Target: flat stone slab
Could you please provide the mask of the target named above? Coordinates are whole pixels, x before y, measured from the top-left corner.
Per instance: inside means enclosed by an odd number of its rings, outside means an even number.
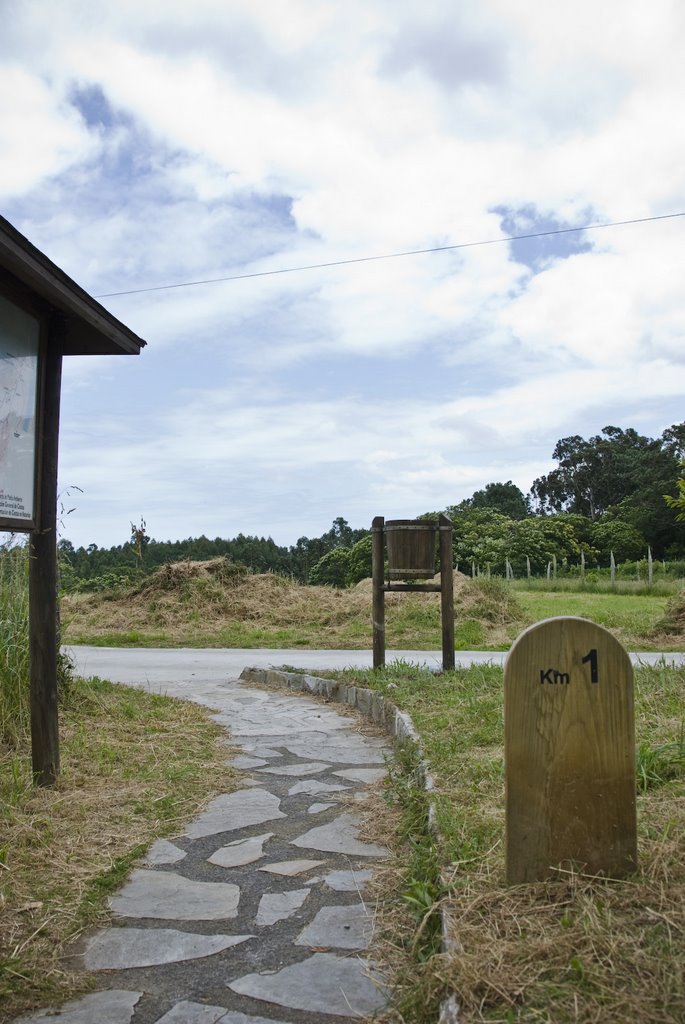
[[[311,890],[307,889],[293,890],[282,893],[267,893],[262,896],[258,908],[256,920],[257,926],[268,926],[289,917],[301,907],[309,895]]]
[[[361,768],[357,769],[346,769],[333,772],[335,776],[365,784],[371,784],[381,780],[387,775],[386,769],[374,768]]]
[[[320,813],[336,805],[329,803],[324,803],[318,802],[311,805],[307,810],[307,814],[311,815]]]
[[[268,763],[266,759],[262,758],[245,755],[238,755],[230,762],[233,767],[243,770],[261,767]]]
[[[206,811],[187,827],[186,835],[190,838],[198,838],[238,829],[285,817],[280,810],[280,799],[267,791],[256,788],[251,788],[217,796],[209,805]]]
[[[303,758],[324,759],[332,763],[347,764],[379,764],[384,762],[388,749],[386,744],[375,746],[368,741],[359,739],[356,735],[352,735],[346,740],[339,736],[333,741],[328,741],[324,738],[316,741],[306,740],[302,742],[289,742],[285,744],[288,751],[296,756]]]
[[[177,962],[210,956],[255,937],[251,935],[203,935],[185,932],[174,929],[153,929],[120,927],[103,930],[97,933],[89,943],[83,956],[84,967],[88,970],[107,970],[137,968]],[[91,1021],[100,1019],[92,1016]]]
[[[292,740],[296,736],[304,740],[308,735],[349,729],[349,722],[334,711],[312,702],[300,695],[294,697],[277,695],[272,692],[254,691],[254,701],[249,702],[232,700],[230,705],[226,704],[216,716],[216,720],[227,722],[235,739],[257,737],[264,738],[268,744],[279,746],[278,739]]]
[[[359,819],[354,815],[346,813],[341,815],[329,823],[312,829],[292,841],[291,844],[301,848],[313,849],[323,852],[333,852],[347,854],[352,856],[383,857],[389,856],[390,850],[380,845],[362,842],[356,837],[359,825]]]
[[[300,963],[286,967],[272,974],[250,974],[229,983],[228,987],[237,993],[270,1002],[282,1007],[346,1017],[362,1017],[384,1007],[386,1003],[386,997],[379,979],[374,980],[371,965],[360,957],[340,957],[327,953],[317,953]]]
[[[324,883],[330,888],[335,891],[343,892],[354,891],[361,891],[365,885],[373,876],[373,871],[369,869],[362,869],[358,870],[337,870],[330,873],[324,878]]]
[[[144,859],[143,863],[150,867],[158,865],[163,865],[175,863],[185,858],[187,854],[174,844],[161,838],[153,843]]]
[[[286,1024],[286,1022],[269,1018],[269,1020],[260,1016],[252,1016],[236,1011],[228,1011],[225,1016],[221,1020],[221,1024]]]
[[[332,947],[341,949],[360,950],[368,948],[373,933],[373,922],[368,912],[363,905],[361,903],[345,906],[330,906],[321,908],[308,926],[304,928],[295,941],[295,945],[314,947]]]
[[[178,1003],[158,1020],[155,1024],[217,1024],[225,1019],[228,1008],[204,1004],[184,1000]]]
[[[237,840],[219,849],[207,859],[210,863],[229,868],[249,864],[265,856],[263,849],[264,843],[273,837],[274,833],[267,833],[262,835],[241,840]]]
[[[227,919],[236,917],[240,893],[239,887],[230,883],[191,881],[176,873],[142,869],[136,869],[132,873],[129,880],[119,893],[110,898],[110,907],[119,916],[130,918],[150,918],[162,920],[206,921]]]
[[[277,1021],[256,1016],[250,1016],[240,1012],[228,1010],[224,1007],[189,1001],[183,1001],[176,1004],[171,1010],[158,1020],[156,1024],[285,1024],[285,1022]]]
[[[260,871],[268,872],[283,876],[294,876],[311,870],[325,863],[325,861],[319,860],[297,859],[293,860],[273,863],[265,865],[259,868]]]
[[[296,777],[317,774],[331,767],[331,763],[315,762],[307,763],[278,767],[280,766],[259,769],[260,773],[265,774],[270,774],[282,776],[291,776]]]
[[[107,991],[91,993],[80,998],[68,1002],[59,1010],[47,1009],[18,1019],[15,1024],[92,1024],[96,1021],[100,1024],[129,1024],[136,1005],[143,993],[114,989]]]
[[[316,780],[305,780],[292,786],[288,791],[288,796],[297,795],[303,793],[309,795],[316,795],[324,793],[329,793],[345,791],[349,788],[343,785],[326,783]]]

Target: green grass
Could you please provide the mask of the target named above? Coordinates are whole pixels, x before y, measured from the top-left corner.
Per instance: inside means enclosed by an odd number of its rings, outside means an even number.
[[[67,639],[69,644],[119,648],[129,647],[142,648],[178,648],[182,647],[242,649],[312,647],[312,631],[308,629],[273,629],[252,627],[247,623],[237,623],[211,633],[193,630],[174,635],[168,632],[150,633],[143,630],[131,630],[119,632],[92,633],[71,631]]]
[[[681,727],[681,734],[678,740],[657,746],[653,746],[648,742],[641,743],[638,748],[636,762],[636,773],[639,792],[645,793],[648,789],[661,786],[672,780],[681,778],[685,776],[685,743]]]
[[[455,621],[455,650],[479,650],[485,648],[487,638],[485,628],[479,620],[470,618],[462,621]]]
[[[516,593],[527,617],[533,622],[560,615],[569,615],[587,618],[612,631],[624,645],[633,650],[649,650],[662,649],[650,639],[649,634],[663,615],[669,595],[637,594],[627,591],[612,593],[594,591],[546,590],[537,589],[531,590],[517,588]]]

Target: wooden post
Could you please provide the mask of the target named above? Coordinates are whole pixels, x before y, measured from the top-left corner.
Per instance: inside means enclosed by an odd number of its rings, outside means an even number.
[[[453,532],[451,520],[441,513],[439,520],[440,552],[441,576],[441,603],[442,637],[443,671],[453,670],[455,666],[455,633],[454,610],[453,571],[453,549],[452,540]]]
[[[56,542],[58,445],[63,335],[62,323],[54,317],[48,329],[47,347],[39,423],[38,450],[41,458],[38,529],[30,535],[29,600],[29,647],[32,756],[34,780],[40,785],[52,785],[59,774],[59,744],[57,694],[58,619],[57,612],[57,546]]]
[[[607,630],[587,620],[573,617],[557,617],[538,623],[522,633],[511,648],[504,672],[504,712],[506,791],[506,846],[507,878],[510,883],[532,882],[553,876],[559,865],[609,877],[622,877],[636,869],[637,857],[633,675],[630,659],[620,644]]]
[[[378,669],[385,666],[385,614],[384,573],[384,517],[378,516],[373,519],[372,526],[372,578],[373,592],[372,607],[373,629],[373,668]]]

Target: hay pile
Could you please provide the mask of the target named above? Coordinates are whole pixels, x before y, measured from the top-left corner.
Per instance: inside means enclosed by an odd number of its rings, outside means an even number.
[[[653,639],[666,636],[672,644],[674,636],[685,641],[685,589],[667,602],[663,617],[655,624],[653,632]]]
[[[217,634],[216,644],[231,646],[217,635],[235,625],[273,632],[297,629],[311,647],[368,648],[371,644],[371,580],[365,580],[347,591],[325,586],[307,586],[274,573],[254,574],[223,557],[199,562],[185,561],[164,565],[126,593],[70,595],[63,600],[63,618],[69,642],[80,642],[119,633],[139,632],[147,642],[175,643],[212,642],[212,634]],[[523,615],[515,597],[501,580],[473,580],[456,572],[454,586],[456,619],[479,618],[490,631],[521,622]],[[396,627],[398,640],[407,641],[407,646],[439,647],[440,594],[388,593],[385,600],[389,643]]]

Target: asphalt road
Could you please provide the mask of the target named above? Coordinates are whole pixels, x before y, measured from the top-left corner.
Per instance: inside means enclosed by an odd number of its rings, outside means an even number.
[[[69,646],[64,649],[71,656],[78,674],[85,676],[96,676],[116,682],[149,686],[156,689],[171,683],[180,684],[190,689],[193,683],[213,683],[237,678],[245,667],[279,667],[288,666],[315,674],[317,669],[370,668],[372,664],[372,651],[277,649],[190,649],[111,648],[87,646]],[[442,655],[440,651],[419,651],[398,650],[386,652],[386,663],[401,660],[437,669],[441,667]],[[488,664],[503,665],[507,652],[480,652],[458,651],[455,656],[457,665]],[[685,665],[685,653],[631,653],[633,664],[653,664],[663,658],[670,664]]]

